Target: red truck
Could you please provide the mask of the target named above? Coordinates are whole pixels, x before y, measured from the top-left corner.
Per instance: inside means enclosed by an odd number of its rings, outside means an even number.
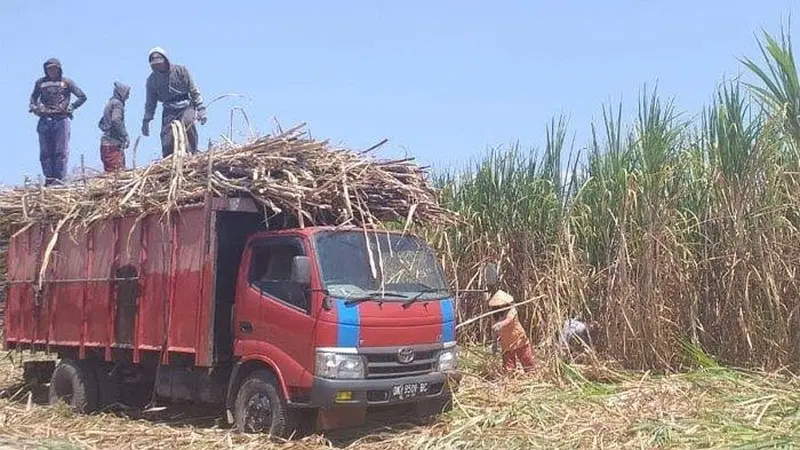
[[[53,241],[55,224],[37,224],[11,237],[8,250],[8,290],[4,340],[6,349],[28,349],[58,354],[58,361],[33,361],[26,364],[25,377],[49,385],[50,402],[64,401],[77,411],[89,413],[116,403],[147,405],[158,399],[220,405],[236,430],[286,436],[305,423],[319,430],[360,424],[371,407],[410,405],[420,416],[433,416],[451,407],[452,394],[460,382],[455,327],[454,303],[433,250],[421,239],[405,233],[341,227],[284,227],[279,219],[267,219],[252,200],[241,198],[213,198],[200,205],[182,208],[169,216],[119,217],[98,221],[86,229],[62,228]]]

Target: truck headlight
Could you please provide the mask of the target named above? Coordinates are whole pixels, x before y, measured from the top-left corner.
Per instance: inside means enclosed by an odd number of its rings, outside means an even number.
[[[444,349],[439,355],[437,364],[437,368],[439,372],[443,372],[452,371],[457,369],[457,346],[452,348]]]
[[[364,378],[364,362],[361,356],[354,354],[346,354],[327,351],[317,351],[316,358],[315,372],[317,376],[325,378],[338,379],[357,379]]]

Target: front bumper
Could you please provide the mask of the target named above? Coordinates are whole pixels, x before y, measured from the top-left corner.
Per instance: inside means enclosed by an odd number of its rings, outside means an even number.
[[[377,406],[419,402],[434,399],[449,398],[459,385],[462,378],[460,370],[450,372],[434,372],[423,375],[409,377],[378,379],[340,380],[326,379],[315,377],[313,383],[309,406],[327,408],[341,406]]]

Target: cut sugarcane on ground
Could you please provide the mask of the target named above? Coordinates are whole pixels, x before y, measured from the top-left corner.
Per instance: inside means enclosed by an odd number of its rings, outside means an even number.
[[[701,370],[678,375],[661,376],[616,370],[606,365],[570,366],[543,361],[537,375],[501,378],[494,375],[498,362],[489,355],[470,348],[465,354],[466,379],[453,411],[430,423],[420,424],[393,417],[388,425],[381,415],[361,428],[305,437],[288,443],[271,443],[266,436],[236,434],[226,427],[219,411],[173,407],[157,412],[102,413],[88,416],[75,414],[62,407],[39,406],[19,383],[24,354],[0,355],[0,390],[6,390],[0,408],[0,445],[17,448],[108,449],[183,448],[199,449],[258,448],[312,449],[335,448],[370,449],[410,449],[637,448],[791,448],[800,446],[800,379],[772,374],[735,371],[712,365]]]

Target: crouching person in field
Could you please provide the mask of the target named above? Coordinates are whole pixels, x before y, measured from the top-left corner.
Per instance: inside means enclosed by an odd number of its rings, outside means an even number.
[[[556,335],[556,344],[561,354],[573,360],[589,353],[593,348],[592,334],[597,331],[597,323],[593,321],[586,323],[574,318],[565,320],[561,330]]]
[[[103,164],[105,172],[111,172],[121,170],[125,168],[125,158],[124,151],[129,145],[129,137],[125,123],[125,105],[130,93],[130,87],[119,82],[115,82],[112,96],[107,103],[98,125],[103,134],[101,138],[100,154]]]
[[[498,338],[499,347],[502,355],[503,364],[505,371],[515,371],[516,363],[520,362],[526,372],[532,371],[535,365],[533,351],[529,338],[519,320],[513,297],[509,294],[501,290],[496,290],[489,300],[489,306],[493,313],[492,318],[494,322],[492,329]]]

